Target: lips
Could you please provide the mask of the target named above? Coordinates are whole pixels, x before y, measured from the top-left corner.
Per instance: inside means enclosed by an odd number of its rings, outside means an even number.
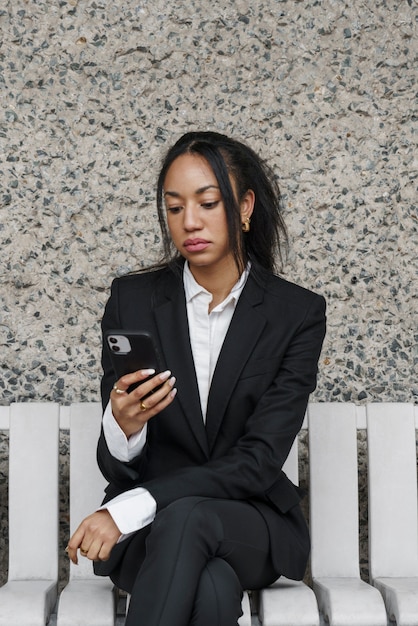
[[[199,238],[195,238],[197,239],[188,239],[185,241],[183,245],[185,249],[189,252],[199,252],[205,250],[210,244],[210,242],[206,240]]]

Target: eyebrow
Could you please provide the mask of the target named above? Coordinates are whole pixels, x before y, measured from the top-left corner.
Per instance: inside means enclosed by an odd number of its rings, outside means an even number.
[[[197,189],[195,192],[196,195],[199,195],[210,189],[214,189],[219,190],[219,187],[214,185],[208,185]],[[164,192],[164,196],[180,197],[181,193],[180,195],[178,192],[168,190]]]

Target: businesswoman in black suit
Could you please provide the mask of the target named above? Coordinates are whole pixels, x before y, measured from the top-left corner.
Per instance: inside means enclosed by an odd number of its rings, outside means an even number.
[[[109,575],[116,585],[132,594],[126,626],[235,626],[240,615],[242,590],[264,587],[282,575],[302,579],[309,551],[308,531],[299,506],[300,494],[281,469],[302,423],[310,392],[315,388],[318,361],[325,330],[324,298],[274,275],[274,267],[285,233],[279,209],[279,192],[267,167],[249,147],[215,132],[194,132],[184,135],[167,153],[158,181],[157,202],[167,262],[158,269],[115,279],[103,319],[102,329],[146,330],[153,335],[163,361],[163,371],[140,370],[117,380],[105,348],[103,352],[103,427],[98,446],[98,463],[109,484],[102,509],[84,519],[67,546],[70,558],[77,563],[77,552],[94,561],[96,574]],[[141,383],[133,392],[126,391],[135,381]]]

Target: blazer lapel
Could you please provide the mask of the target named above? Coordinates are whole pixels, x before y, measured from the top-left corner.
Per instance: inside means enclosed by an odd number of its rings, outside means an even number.
[[[209,394],[206,421],[206,431],[210,450],[212,450],[230,398],[244,366],[250,357],[257,342],[266,324],[265,318],[258,306],[264,299],[264,288],[257,283],[251,274],[240,297],[220,353],[214,373]]]
[[[154,308],[154,312],[165,360],[176,377],[176,386],[179,392],[176,399],[181,406],[193,433],[198,443],[207,457],[209,456],[207,438],[202,414],[195,369],[190,343],[185,298],[182,280],[170,272],[166,274]]]

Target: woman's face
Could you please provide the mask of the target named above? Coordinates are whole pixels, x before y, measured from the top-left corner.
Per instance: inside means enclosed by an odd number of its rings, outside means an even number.
[[[220,269],[230,266],[233,260],[230,248],[225,208],[217,180],[211,168],[206,160],[198,155],[190,154],[185,154],[180,156],[172,163],[167,172],[164,183],[164,195],[167,212],[167,222],[169,231],[174,244],[181,255],[188,260],[190,267]]]

